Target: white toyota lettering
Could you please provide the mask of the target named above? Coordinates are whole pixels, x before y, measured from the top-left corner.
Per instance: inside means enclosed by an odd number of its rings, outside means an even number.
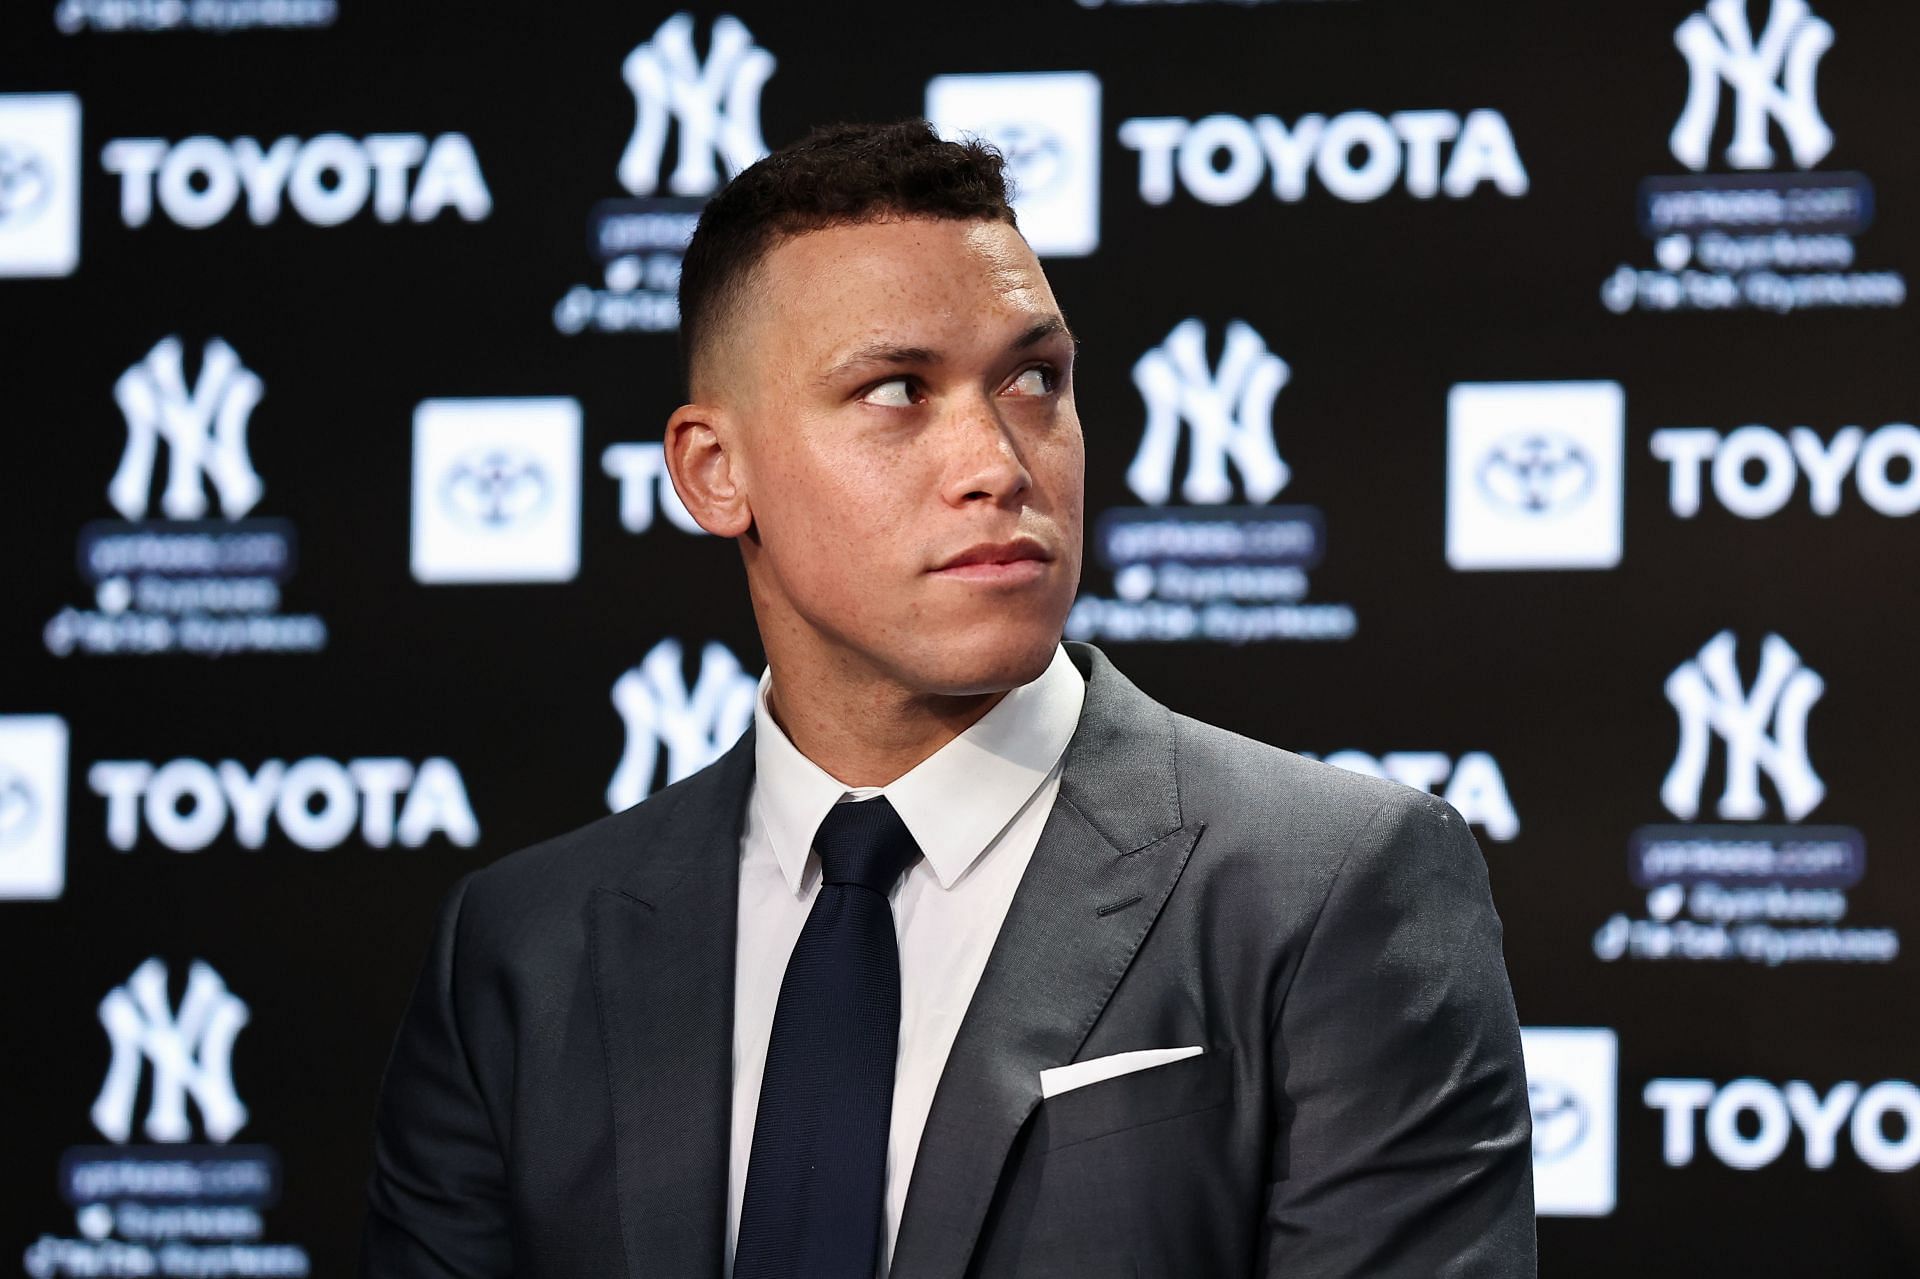
[[[258,226],[275,222],[288,202],[300,219],[319,226],[334,226],[352,219],[370,204],[379,222],[430,221],[449,208],[468,221],[484,220],[492,212],[492,199],[470,140],[464,135],[377,134],[359,140],[335,132],[304,140],[286,135],[265,146],[252,136],[227,140],[199,135],[173,143],[157,138],[115,139],[102,148],[102,166],[121,178],[120,213],[127,227],[141,227],[151,221],[156,200],[166,219],[184,228],[206,228],[227,219],[244,194],[248,219]]]
[[[1366,111],[1302,116],[1291,125],[1269,114],[1246,119],[1221,113],[1193,121],[1178,117],[1139,117],[1119,125],[1119,141],[1140,156],[1138,187],[1142,201],[1165,205],[1179,189],[1205,203],[1224,206],[1250,199],[1265,178],[1275,199],[1292,203],[1307,197],[1310,172],[1329,193],[1348,202],[1372,202],[1400,186],[1417,199],[1469,197],[1485,182],[1511,198],[1526,195],[1530,183],[1507,122],[1498,111],[1479,109],[1462,116],[1442,110],[1401,111],[1385,117]]]

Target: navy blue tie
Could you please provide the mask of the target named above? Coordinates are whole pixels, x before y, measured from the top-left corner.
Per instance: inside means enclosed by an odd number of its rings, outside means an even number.
[[[921,851],[889,802],[883,797],[835,804],[813,841],[822,866],[822,884],[787,964],[776,1008],[759,1099],[732,1279],[874,1279],[883,1247],[885,1172],[900,1015],[899,961],[888,892]]]

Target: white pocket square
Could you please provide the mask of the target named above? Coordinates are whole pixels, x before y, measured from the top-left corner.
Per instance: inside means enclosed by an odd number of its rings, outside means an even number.
[[[1043,1099],[1115,1077],[1170,1063],[1200,1054],[1205,1050],[1201,1045],[1151,1049],[1124,1052],[1041,1070],[1039,1076]]]

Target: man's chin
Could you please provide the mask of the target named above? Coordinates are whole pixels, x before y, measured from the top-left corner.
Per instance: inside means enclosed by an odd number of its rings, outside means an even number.
[[[930,693],[951,696],[966,696],[1007,691],[1037,679],[1047,668],[1059,643],[1060,629],[1037,626],[1010,627],[1002,624],[979,627],[968,633],[952,635],[904,659],[915,683]]]

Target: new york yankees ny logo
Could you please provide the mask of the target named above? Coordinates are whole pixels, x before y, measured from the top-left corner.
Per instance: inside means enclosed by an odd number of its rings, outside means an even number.
[[[1743,690],[1735,662],[1736,640],[1731,630],[1714,635],[1695,658],[1679,666],[1666,681],[1665,692],[1680,718],[1680,738],[1677,754],[1660,792],[1665,806],[1682,820],[1692,820],[1698,814],[1713,733],[1726,743],[1727,758],[1725,788],[1716,808],[1720,816],[1736,821],[1762,818],[1766,807],[1757,782],[1762,769],[1773,779],[1788,820],[1796,821],[1810,813],[1824,797],[1826,786],[1814,771],[1807,752],[1806,729],[1810,710],[1824,693],[1825,683],[1780,636],[1769,634],[1762,643],[1760,667],[1752,688]]]
[[[673,783],[709,764],[739,739],[752,721],[758,684],[724,645],[712,641],[704,646],[698,675],[690,691],[682,674],[682,650],[678,641],[670,638],[659,641],[638,665],[618,677],[611,698],[626,727],[626,748],[606,792],[610,810],[618,812],[644,799],[652,790],[661,747],[666,749],[665,785]]]
[[[264,485],[250,462],[247,446],[249,416],[264,395],[262,379],[242,366],[233,348],[217,337],[206,344],[197,381],[189,391],[185,377],[181,342],[169,336],[117,380],[113,394],[127,422],[128,438],[120,463],[108,486],[109,501],[130,521],[146,515],[160,440],[168,445],[168,474],[159,505],[166,516],[176,519],[198,519],[207,513],[205,482],[212,482],[225,518],[240,519],[259,501]]]
[[[633,49],[624,62],[623,75],[636,100],[636,126],[617,168],[620,184],[637,197],[657,192],[670,122],[679,125],[677,161],[667,185],[675,196],[711,195],[723,182],[714,162],[720,160],[729,178],[768,153],[760,126],[759,95],[777,65],[771,53],[757,46],[745,25],[729,14],[714,20],[707,60],[702,65],[693,48],[694,16],[683,11],[666,19],[649,41]]]
[[[1208,370],[1204,323],[1195,317],[1178,324],[1161,345],[1145,353],[1135,364],[1132,377],[1146,404],[1147,420],[1140,446],[1126,474],[1128,486],[1148,505],[1162,505],[1169,500],[1182,421],[1190,428],[1188,467],[1180,492],[1190,503],[1217,504],[1231,500],[1233,489],[1227,470],[1229,459],[1238,471],[1249,502],[1265,503],[1284,489],[1291,471],[1278,452],[1272,434],[1272,407],[1291,376],[1288,366],[1247,323],[1229,323],[1218,367]]]
[[[230,1055],[236,1035],[249,1022],[248,1006],[230,992],[215,970],[198,960],[189,969],[187,988],[176,1014],[168,1005],[166,965],[156,957],[142,963],[125,985],[111,990],[99,1007],[99,1017],[109,1036],[112,1054],[104,1085],[90,1112],[94,1124],[109,1141],[125,1144],[131,1134],[138,1087],[144,1065],[152,1067],[151,1100],[144,1127],[148,1137],[157,1142],[185,1142],[192,1134],[185,1103],[190,1095],[198,1108],[208,1140],[225,1144],[247,1123],[248,1113],[234,1090]]]
[[[1669,139],[1674,157],[1695,171],[1706,168],[1724,83],[1734,91],[1733,134],[1726,155],[1730,164],[1741,169],[1766,169],[1773,164],[1774,154],[1768,138],[1769,120],[1780,125],[1798,166],[1809,169],[1831,150],[1834,136],[1822,117],[1816,100],[1815,78],[1818,61],[1834,41],[1833,27],[1812,14],[1805,0],[1775,0],[1757,43],[1747,16],[1745,0],[1710,0],[1705,9],[1686,18],[1675,31],[1675,43],[1687,61],[1690,77],[1687,101]]]

